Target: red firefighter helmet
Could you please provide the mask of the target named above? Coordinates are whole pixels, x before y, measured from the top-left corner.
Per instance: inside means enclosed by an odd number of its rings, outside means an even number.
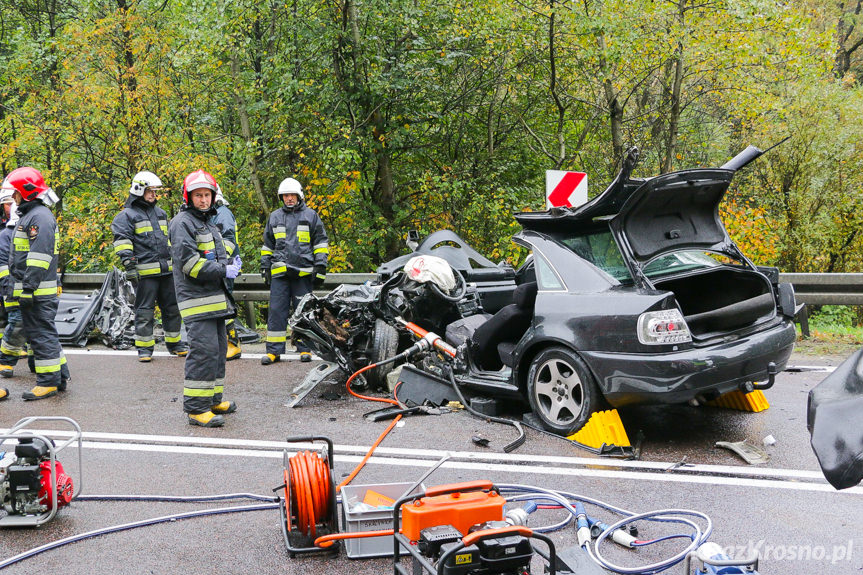
[[[30,201],[35,199],[46,192],[51,189],[45,183],[44,179],[40,171],[30,167],[20,167],[10,172],[5,181],[13,188],[20,193],[24,201]]]
[[[212,191],[214,200],[218,188],[218,184],[211,174],[203,170],[198,170],[187,175],[183,183],[183,196],[184,202],[189,206],[188,193],[194,189],[205,188]]]

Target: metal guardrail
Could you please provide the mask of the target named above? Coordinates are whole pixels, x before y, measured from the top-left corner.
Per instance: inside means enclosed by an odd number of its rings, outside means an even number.
[[[780,282],[790,282],[794,287],[798,303],[821,305],[825,304],[844,305],[863,305],[863,273],[780,273]],[[250,302],[268,300],[268,290],[258,274],[243,274],[235,280],[234,296],[237,301]],[[100,287],[105,279],[105,273],[86,273],[84,274],[66,274],[63,280],[64,290],[75,293],[88,293]],[[329,273],[326,279],[323,290],[330,290],[340,284],[359,284],[377,279],[375,273]]]

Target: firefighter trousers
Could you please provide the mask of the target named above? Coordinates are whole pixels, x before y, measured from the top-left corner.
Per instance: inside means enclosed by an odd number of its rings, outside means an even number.
[[[155,307],[158,303],[161,313],[165,336],[165,343],[170,351],[181,346],[180,332],[181,326],[181,318],[176,297],[173,278],[171,274],[151,277],[141,277],[137,283],[134,308],[135,314],[135,345],[138,350],[153,350],[155,343],[153,332],[155,321],[154,317]]]
[[[210,411],[213,405],[221,404],[225,378],[227,342],[224,318],[204,319],[186,322],[189,351],[185,361],[184,400],[183,408],[186,413],[198,414]]]
[[[46,387],[56,387],[60,390],[64,390],[70,375],[59,339],[55,324],[55,319],[58,308],[59,300],[55,297],[48,299],[38,299],[34,297],[32,304],[28,306],[20,306],[23,328],[33,352],[37,386]]]
[[[0,365],[15,366],[20,357],[26,356],[25,348],[26,340],[20,308],[16,306],[7,311],[7,323],[3,338],[0,342]]]
[[[279,356],[285,352],[287,335],[287,325],[291,312],[295,309],[301,298],[312,291],[312,275],[292,279],[280,277],[275,277],[271,279],[269,308],[267,328],[266,353]],[[298,352],[306,352],[310,349],[300,341],[294,340]]]

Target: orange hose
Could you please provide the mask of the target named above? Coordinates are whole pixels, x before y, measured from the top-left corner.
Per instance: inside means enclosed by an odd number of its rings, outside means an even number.
[[[332,546],[337,540],[351,539],[384,536],[393,536],[393,529],[387,530],[355,532],[333,534],[319,537],[314,542],[314,546],[325,548]]]
[[[342,487],[350,483],[368,461],[375,450],[387,435],[395,426],[402,417],[398,415],[381,435],[376,440],[361,462],[357,465],[347,478],[337,485],[336,492],[339,493]],[[366,400],[387,403],[394,405],[400,405],[398,401],[394,399],[365,396],[354,392],[351,388],[351,383],[356,376],[377,366],[377,364],[371,364],[357,371],[349,377],[346,383],[347,391],[352,395],[358,398]]]

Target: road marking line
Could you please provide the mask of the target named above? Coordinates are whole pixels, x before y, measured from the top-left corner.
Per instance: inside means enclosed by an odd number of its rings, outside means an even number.
[[[647,472],[652,475],[662,471],[664,476],[686,476],[703,475],[751,478],[759,480],[770,478],[781,480],[816,482],[826,485],[823,475],[818,471],[701,464],[691,464],[670,469],[674,462],[637,461],[563,456],[448,451],[442,450],[379,447],[376,451],[377,456],[406,457],[415,460],[419,458],[438,459],[447,453],[459,461],[498,465],[505,464],[524,467],[540,463],[576,467],[592,468],[601,467],[622,473]],[[236,452],[236,454],[277,452],[278,457],[284,448],[301,449],[318,449],[322,444],[303,443],[227,438],[125,434],[102,432],[85,432],[81,435],[85,440],[112,445],[150,445],[151,450],[158,450],[160,446],[152,444],[167,444],[171,447],[193,449],[218,449],[220,453]],[[344,445],[335,445],[333,450],[343,458],[365,454],[370,446]],[[71,437],[72,431],[30,430],[35,433],[58,438]],[[254,455],[264,457],[271,455]]]
[[[826,483],[809,483],[777,480],[676,474],[672,473],[656,473],[637,471],[617,471],[609,469],[566,468],[560,467],[530,466],[502,463],[490,463],[452,461],[443,463],[442,467],[460,470],[515,473],[531,473],[543,475],[570,476],[588,478],[605,478],[678,483],[703,484],[742,487],[782,489],[800,491],[837,492],[834,488]],[[168,445],[158,445],[119,443],[106,443],[86,441],[83,447],[96,449],[178,454],[214,455],[223,456],[280,459],[284,456],[280,452],[258,450]],[[367,463],[403,467],[430,467],[437,462],[431,460],[372,456]],[[362,456],[343,455],[339,457],[339,462],[356,463],[362,460]],[[863,487],[853,487],[837,493],[863,495]]]

